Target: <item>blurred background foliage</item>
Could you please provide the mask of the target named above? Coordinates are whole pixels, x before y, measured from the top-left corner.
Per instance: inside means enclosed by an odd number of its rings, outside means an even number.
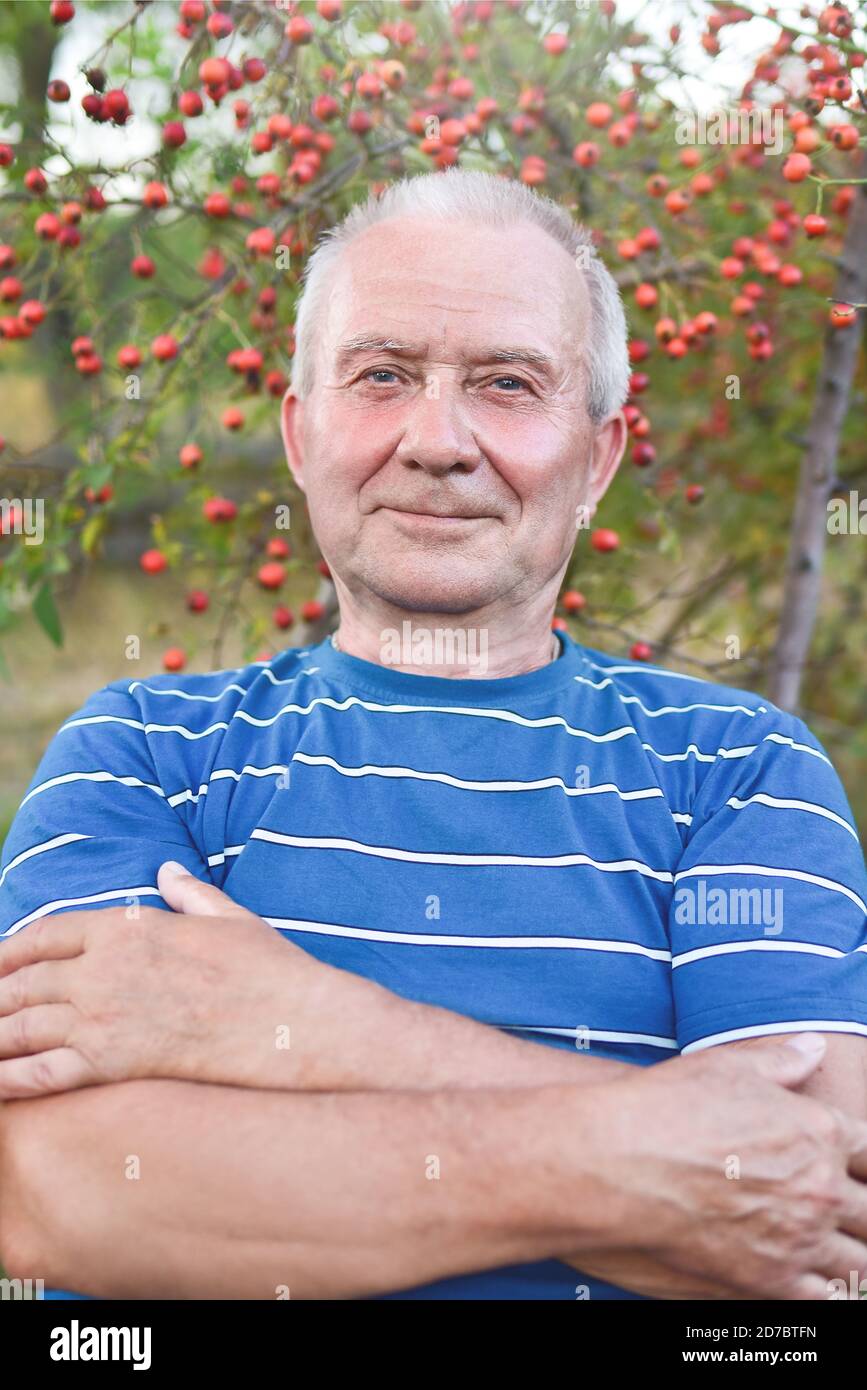
[[[305,258],[319,235],[361,197],[404,175],[458,164],[521,179],[562,202],[591,227],[623,290],[635,349],[630,448],[595,524],[617,532],[617,548],[602,554],[582,530],[564,589],[580,594],[557,613],[580,642],[628,657],[636,642],[649,644],[655,662],[729,684],[770,693],[792,555],[791,524],[817,390],[844,332],[853,336],[853,371],[827,495],[845,497],[867,481],[862,310],[845,329],[830,324],[862,176],[864,9],[805,5],[754,19],[750,7],[670,0],[668,4],[401,0],[76,2],[73,15],[36,0],[0,8],[0,135],[15,157],[0,170],[0,243],[13,249],[0,274],[20,280],[20,293],[0,306],[0,498],[45,500],[45,543],[31,546],[9,523],[0,539],[0,840],[46,744],[60,723],[99,685],[173,665],[202,671],[241,663],[318,637],[332,625],[333,603],[300,495],[291,487],[278,432],[279,399],[291,373],[294,309]],[[862,829],[867,827],[864,594],[867,544],[864,534],[828,536],[818,613],[796,705],[838,766]],[[678,143],[678,112],[750,106],[780,109],[784,146]],[[132,113],[120,124],[88,118],[81,99],[99,93],[125,91]],[[277,589],[264,588],[258,572],[284,534],[291,548]],[[811,148],[812,176],[792,183],[781,172],[791,150]],[[225,91],[203,82],[200,64],[220,56],[231,69]],[[232,521],[208,521],[202,507],[217,496],[236,504]],[[828,230],[811,240],[802,225],[820,202]],[[16,331],[26,301],[44,306],[44,320]],[[160,334],[173,338],[177,355],[155,361],[151,345]],[[161,573],[143,573],[139,557],[155,549],[166,559]],[[193,442],[203,451],[197,467],[183,468],[178,452]],[[205,199],[224,192],[229,215],[209,216]],[[143,279],[129,270],[134,257],[150,257],[155,273]],[[831,132],[854,124],[856,144],[839,148]],[[275,530],[275,507],[291,504],[290,531]],[[742,239],[742,270],[729,278],[725,263]],[[202,115],[185,115],[183,92],[201,95]],[[48,100],[49,82],[68,83],[69,101]],[[118,365],[121,347],[138,347],[141,365]],[[161,186],[167,205],[147,206],[146,187]],[[654,286],[657,302],[640,308],[637,286]],[[31,169],[44,170],[45,192],[27,187]],[[191,612],[190,591],[207,593],[207,609]],[[240,428],[225,427],[227,407],[243,412]],[[636,253],[635,237],[646,228],[658,234]],[[851,91],[822,92],[841,73]],[[292,627],[276,624],[275,609],[290,610]],[[260,252],[246,239],[268,227]]]

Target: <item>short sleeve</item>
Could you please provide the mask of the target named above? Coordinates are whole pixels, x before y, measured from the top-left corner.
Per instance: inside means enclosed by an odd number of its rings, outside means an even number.
[[[94,693],[59,729],[49,743],[13,821],[0,858],[0,937],[11,935],[40,917],[60,912],[137,904],[170,910],[155,886],[158,867],[173,858],[207,881],[209,872],[184,822],[170,804],[155,770],[140,709],[123,682],[115,682]]]
[[[726,738],[726,748],[719,750],[694,802],[689,838],[675,873],[669,921],[676,1034],[683,1052],[750,1037],[805,1030],[867,1035],[867,871],[845,791],[824,749],[802,721],[769,704],[740,738]]]

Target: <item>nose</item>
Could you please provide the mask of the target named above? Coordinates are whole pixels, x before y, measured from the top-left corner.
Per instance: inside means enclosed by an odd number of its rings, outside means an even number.
[[[407,410],[402,439],[396,451],[397,460],[409,468],[420,468],[431,476],[441,477],[453,469],[469,473],[475,470],[482,461],[482,454],[473,434],[459,384],[431,376],[427,378],[426,386],[415,395]]]

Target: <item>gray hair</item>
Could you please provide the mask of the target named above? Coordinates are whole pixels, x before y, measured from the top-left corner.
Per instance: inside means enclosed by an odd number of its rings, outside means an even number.
[[[529,222],[545,231],[565,249],[586,278],[591,308],[591,321],[586,350],[587,412],[595,425],[622,407],[627,396],[630,371],[627,349],[627,325],[618,286],[598,255],[589,229],[574,221],[565,208],[514,179],[506,179],[484,171],[449,168],[443,171],[404,178],[352,208],[339,223],[325,232],[306,264],[302,292],[297,303],[292,387],[299,399],[309,396],[313,385],[316,325],[320,323],[329,274],[342,249],[370,226],[398,217],[422,215],[430,219],[474,221],[497,228]]]

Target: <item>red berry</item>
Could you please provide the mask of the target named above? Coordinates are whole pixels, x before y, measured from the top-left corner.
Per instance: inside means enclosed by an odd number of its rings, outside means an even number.
[[[143,203],[147,208],[155,209],[163,207],[167,205],[169,198],[168,191],[162,183],[156,182],[149,182],[145,187],[142,198]]]
[[[178,106],[181,112],[185,117],[194,118],[202,114],[204,108],[204,104],[200,95],[197,91],[189,90],[181,93],[178,99]]]
[[[568,35],[564,33],[551,33],[544,38],[543,42],[543,46],[548,53],[553,56],[559,56],[565,51],[569,43]]]
[[[645,642],[641,641],[636,641],[630,649],[630,656],[633,660],[640,661],[651,661],[653,654],[651,646]]]
[[[827,220],[822,216],[818,214],[808,214],[803,219],[803,227],[808,238],[814,238],[823,236],[827,233],[828,225]]]
[[[561,604],[564,610],[569,613],[576,613],[581,611],[586,605],[586,598],[580,591],[572,590],[568,590],[562,595]]]
[[[253,57],[244,60],[242,67],[243,74],[246,80],[251,83],[257,83],[267,74],[267,67],[263,60],[257,57]]]
[[[167,361],[176,357],[179,350],[179,345],[174,337],[169,334],[161,334],[154,339],[151,345],[151,353],[158,361]]]
[[[208,607],[209,603],[209,597],[203,590],[193,590],[188,595],[186,601],[188,609],[192,612],[196,613],[205,611]]]
[[[212,57],[206,59],[200,64],[198,74],[200,81],[207,87],[216,88],[228,83],[231,73],[231,64],[223,57]]]
[[[143,571],[150,574],[156,574],[166,569],[167,565],[167,559],[163,552],[158,549],[149,549],[141,555],[139,563]]]
[[[130,265],[130,270],[132,274],[138,278],[150,278],[156,273],[156,266],[152,259],[146,255],[135,256]]]
[[[324,606],[319,600],[308,600],[301,605],[300,612],[302,619],[306,622],[315,622],[323,617],[325,610]]]
[[[47,185],[47,180],[45,175],[40,168],[32,168],[25,173],[24,180],[25,185],[30,192],[38,194],[45,192]]]
[[[0,167],[9,167],[14,161],[15,156],[13,148],[7,144],[0,144]]]
[[[619,547],[620,541],[619,535],[616,531],[606,528],[600,528],[595,530],[591,534],[591,545],[598,551],[604,553],[614,551]]]
[[[111,500],[114,494],[113,488],[110,484],[106,484],[96,492],[92,487],[85,488],[85,499],[90,503],[101,503]]]
[[[129,99],[126,92],[121,89],[111,89],[102,98],[102,108],[109,119],[119,124],[124,124],[130,113]]]
[[[25,301],[19,308],[19,317],[31,326],[36,326],[44,320],[46,312],[45,306],[37,299]]]
[[[179,454],[179,460],[182,467],[186,469],[192,469],[196,468],[203,458],[203,451],[196,443],[189,443],[181,447]]]
[[[286,580],[286,570],[283,564],[276,560],[266,562],[260,566],[257,575],[258,582],[264,589],[278,589]]]
[[[117,356],[118,363],[122,368],[131,369],[140,365],[142,360],[142,354],[138,347],[131,344],[122,346],[118,351]]]
[[[231,406],[226,408],[221,417],[224,427],[231,430],[238,430],[243,426],[245,418],[243,412],[237,407]]]
[[[272,619],[277,628],[286,629],[294,625],[295,620],[294,615],[290,609],[283,605],[279,605],[272,611]]]
[[[219,192],[214,192],[206,196],[203,206],[204,211],[209,217],[220,218],[227,217],[231,211],[231,201],[225,193]]]
[[[654,285],[647,283],[643,283],[638,285],[635,291],[635,301],[639,308],[646,309],[650,308],[656,305],[658,301],[658,293]]]
[[[13,276],[9,276],[0,281],[0,300],[7,302],[13,302],[21,297],[23,290],[22,282],[18,278]]]
[[[163,655],[163,663],[164,669],[168,672],[172,672],[182,670],[186,664],[187,658],[185,651],[180,648],[168,648]]]
[[[572,157],[576,163],[586,170],[593,167],[593,164],[599,164],[599,147],[591,140],[583,140],[572,151]]]
[[[47,212],[40,215],[35,221],[34,230],[39,237],[44,240],[53,240],[58,237],[61,229],[61,223],[58,217],[52,212]]]
[[[259,256],[267,256],[272,253],[276,242],[276,234],[270,227],[259,227],[249,233],[246,239],[246,249]]]
[[[55,103],[64,103],[69,101],[70,97],[70,89],[67,83],[60,79],[54,79],[48,83],[46,91],[47,99]]]
[[[76,369],[83,375],[97,375],[102,369],[102,360],[97,354],[87,353],[77,355],[75,362]]]
[[[702,501],[704,494],[704,488],[699,484],[694,483],[687,486],[685,490],[685,497],[688,503],[695,505]]]
[[[837,303],[832,306],[829,316],[831,324],[836,328],[844,328],[849,326],[855,322],[857,318],[857,309],[852,305],[844,303]]]
[[[288,23],[285,28],[285,34],[293,44],[300,45],[307,44],[312,40],[314,33],[313,26],[303,15],[295,15]]]
[[[283,538],[275,537],[268,541],[266,548],[266,553],[270,558],[277,559],[288,559],[291,555],[291,547]]]
[[[221,523],[234,520],[237,515],[237,505],[229,499],[221,497],[214,497],[206,500],[203,506],[203,514],[207,520],[213,523]]]
[[[75,11],[74,5],[71,0],[52,0],[50,8],[50,16],[53,23],[58,26],[68,23],[74,17]]]
[[[589,105],[585,112],[585,118],[588,124],[597,128],[603,128],[609,124],[613,115],[612,108],[607,104],[603,102],[594,102]]]
[[[786,180],[792,182],[802,182],[812,171],[812,162],[808,155],[796,152],[789,155],[783,166],[782,173]]]
[[[173,121],[168,123],[163,127],[162,134],[162,140],[164,145],[168,148],[179,148],[186,142],[186,133],[184,125],[180,122]]]
[[[207,20],[206,27],[213,37],[218,39],[226,37],[234,30],[234,24],[230,16],[218,12],[210,15]]]

